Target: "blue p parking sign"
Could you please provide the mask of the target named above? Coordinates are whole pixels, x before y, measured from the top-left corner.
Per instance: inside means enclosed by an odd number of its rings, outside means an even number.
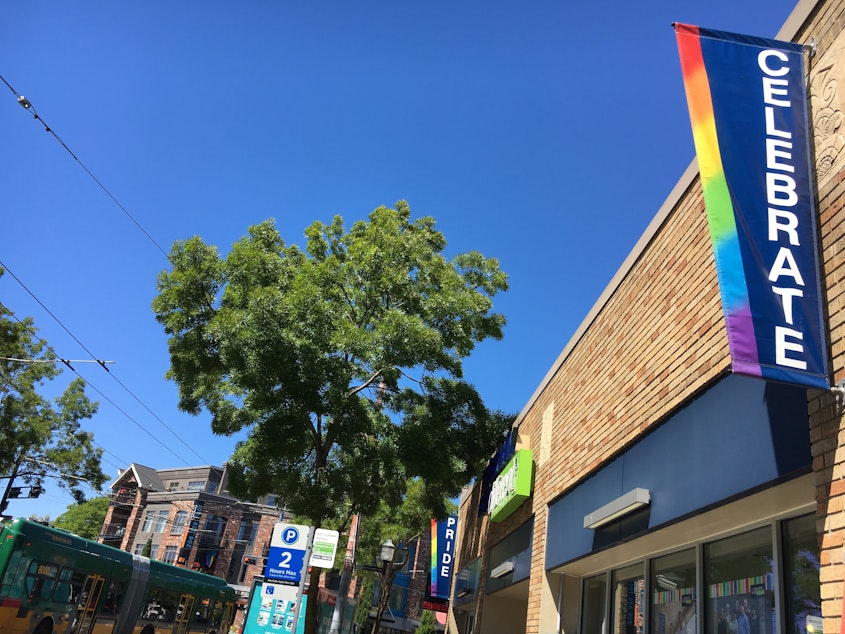
[[[307,526],[282,523],[276,523],[271,538],[265,571],[265,578],[269,581],[280,582],[290,584],[297,584],[301,581],[307,544],[311,529]]]

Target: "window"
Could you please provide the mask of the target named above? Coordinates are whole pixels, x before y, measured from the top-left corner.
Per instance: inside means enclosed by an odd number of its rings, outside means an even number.
[[[182,533],[188,516],[188,512],[184,510],[179,510],[176,514],[174,518],[170,533],[172,535],[178,535]]]
[[[227,522],[226,518],[219,516],[211,515],[207,518],[204,530],[207,532],[219,537],[225,529],[226,523]]]
[[[138,542],[140,543],[136,543],[133,550],[133,554],[141,556],[145,546],[145,543]]]
[[[801,633],[813,631],[823,632],[821,615],[820,576],[820,555],[815,524],[815,516],[811,514],[785,522],[783,526],[784,561],[784,577],[786,620],[787,626],[785,632]]]
[[[596,576],[586,579],[584,583],[582,612],[583,616],[582,630],[583,634],[603,634],[604,630],[607,582],[607,574],[601,574]]]
[[[174,545],[169,545],[165,547],[165,551],[162,560],[163,562],[172,564],[176,559],[177,552],[178,548]]]
[[[115,581],[113,580],[110,585],[101,609],[101,614],[106,615],[115,615],[119,611],[124,590],[124,583],[120,581]]]
[[[167,486],[167,491],[174,491],[178,490],[179,484],[179,482],[172,482]]]
[[[682,632],[695,632],[696,600],[696,550],[692,548],[653,560],[651,568],[651,609],[650,614],[651,632],[669,632],[677,625]]]
[[[86,577],[85,573],[73,570],[68,568],[64,568],[59,575],[59,579],[53,594],[53,600],[57,602],[70,603],[78,603],[80,599],[82,587]]]
[[[814,514],[808,514],[690,548],[586,578],[582,582],[581,634],[693,634],[702,630],[705,634],[802,634],[813,631],[822,632],[819,551]],[[642,621],[644,604],[644,570],[648,572],[649,609],[646,622]],[[779,592],[784,598],[781,611],[777,609],[775,598]],[[783,571],[779,586],[775,570]],[[697,628],[703,622],[703,630]]]
[[[762,528],[705,545],[704,563],[706,595],[705,608],[705,632],[716,634],[726,628],[728,632],[770,631],[759,627],[765,623],[772,623],[774,616],[774,567],[770,526]],[[752,626],[751,619],[758,621]]]
[[[239,542],[243,542],[249,545],[253,545],[258,527],[257,524],[253,524],[251,520],[242,520],[240,523],[238,533],[236,539]]]
[[[153,523],[155,516],[155,511],[147,511],[146,515],[145,515],[143,524],[140,532],[151,532]]]
[[[205,487],[206,481],[189,481],[187,488],[188,491],[203,491]]]
[[[165,526],[169,513],[166,509],[162,511],[159,511],[156,517],[155,523],[153,531],[157,533],[163,533]]]
[[[644,564],[640,563],[621,569],[615,570],[612,574],[613,604],[612,608],[613,622],[612,630],[613,634],[634,634],[643,632],[645,578],[644,577]]]
[[[51,563],[32,561],[28,569],[25,580],[25,588],[28,599],[32,602],[37,602],[49,598],[54,586],[58,572],[58,566]]]

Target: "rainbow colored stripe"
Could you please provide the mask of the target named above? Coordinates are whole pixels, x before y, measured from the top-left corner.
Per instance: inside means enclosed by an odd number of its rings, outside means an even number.
[[[436,519],[431,519],[431,544],[430,589],[429,594],[432,596],[436,596],[437,592],[437,576],[436,578],[438,567],[438,523]]]
[[[762,376],[750,304],[747,280],[744,274],[734,209],[724,171],[717,133],[710,85],[701,48],[699,27],[675,23],[675,28],[681,63],[708,222],[718,275],[730,349],[738,353],[734,357],[734,371],[751,376]]]

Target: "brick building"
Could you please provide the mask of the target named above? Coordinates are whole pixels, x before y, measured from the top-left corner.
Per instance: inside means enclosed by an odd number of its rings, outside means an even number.
[[[461,497],[459,541],[448,628],[451,633],[657,633],[730,631],[730,613],[743,614],[754,634],[794,631],[839,632],[842,618],[845,540],[845,410],[833,391],[802,388],[732,375],[725,324],[697,166],[693,161],[657,213],[654,220],[519,415],[496,470],[500,471],[513,451],[524,448],[517,465],[528,464],[529,493],[522,503],[492,518],[481,480]],[[815,46],[806,54],[816,177],[822,285],[833,384],[845,380],[845,252],[840,243],[845,232],[845,0],[801,0],[776,38]],[[520,476],[514,473],[506,486],[517,487]]]
[[[98,541],[137,554],[149,546],[151,558],[198,570],[224,578],[233,586],[248,586],[253,576],[261,573],[274,524],[280,520],[280,511],[275,508],[273,496],[267,496],[257,503],[243,502],[231,496],[226,489],[226,467],[210,466],[157,470],[133,463],[121,473],[111,486],[111,502]],[[244,564],[244,556],[250,557],[254,563]]]

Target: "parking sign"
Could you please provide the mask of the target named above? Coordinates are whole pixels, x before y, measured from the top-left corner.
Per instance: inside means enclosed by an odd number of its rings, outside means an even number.
[[[311,528],[308,526],[283,523],[275,523],[271,538],[265,571],[265,578],[269,581],[280,582],[288,584],[299,584],[301,580],[304,566],[304,559]]]

